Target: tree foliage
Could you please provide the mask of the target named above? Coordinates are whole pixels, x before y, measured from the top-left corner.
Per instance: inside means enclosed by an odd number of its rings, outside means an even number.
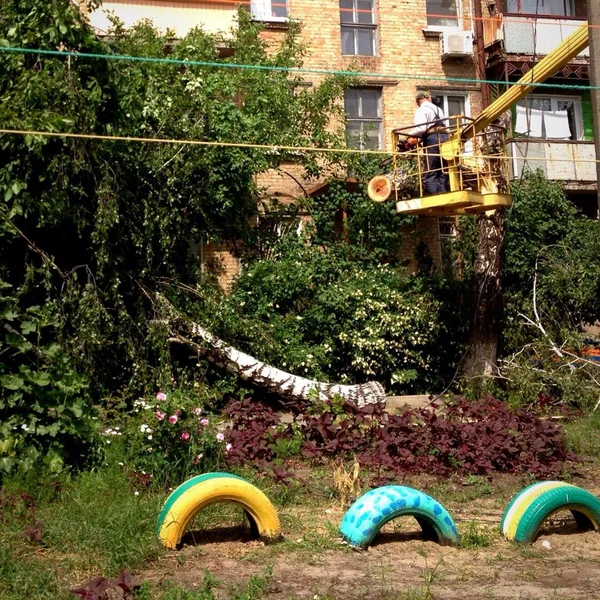
[[[60,402],[72,409],[83,401],[88,415],[93,398],[156,385],[164,339],[153,345],[149,321],[154,315],[143,291],[167,279],[194,285],[198,280],[198,258],[193,248],[203,239],[239,240],[249,236],[252,216],[258,212],[256,174],[279,164],[286,156],[268,149],[70,139],[34,135],[2,135],[0,162],[0,241],[3,247],[0,269],[3,310],[11,312],[14,328],[41,352],[57,343],[61,349],[49,371],[55,379],[85,376],[90,385],[67,385]],[[174,46],[169,32],[162,36],[146,21],[128,30],[116,22],[107,42],[97,38],[71,0],[3,0],[1,5],[0,44],[7,47],[92,53],[99,58],[0,52],[0,120],[6,128],[59,133],[63,132],[266,145],[339,146],[339,99],[348,80],[342,77],[326,79],[313,89],[294,90],[297,80],[280,71],[234,68],[235,64],[300,67],[303,53],[296,24],[292,23],[282,43],[273,49],[260,37],[260,26],[252,22],[247,11],[239,10],[237,26],[227,35],[211,36],[196,28]],[[0,352],[5,358],[1,380],[0,420],[18,414],[28,427],[45,386],[14,389],[18,373],[31,368],[31,351],[17,348],[12,333],[0,340]],[[228,64],[223,68],[108,59],[112,53],[163,59],[168,49],[174,59]],[[293,159],[315,177],[327,164],[310,153],[295,153]],[[27,329],[31,309],[43,306],[46,320],[35,331]],[[68,425],[63,411],[54,419],[67,433]],[[220,53],[224,44],[232,50],[224,59]]]

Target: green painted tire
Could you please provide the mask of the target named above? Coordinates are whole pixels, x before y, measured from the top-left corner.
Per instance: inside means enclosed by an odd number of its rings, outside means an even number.
[[[569,510],[573,515],[579,528],[583,530],[598,530],[600,526],[600,500],[588,491],[573,485],[558,481],[544,481],[527,486],[514,497],[506,508],[500,524],[500,530],[506,539],[522,543],[533,543],[544,521],[553,514],[562,510]]]
[[[221,472],[211,472],[192,477],[177,487],[169,496],[165,502],[158,518],[155,532],[157,536],[159,535],[164,523],[165,519],[171,508],[180,497],[187,491],[194,486],[201,483],[215,478],[226,477],[241,479],[243,480],[243,478],[229,473]]]
[[[156,533],[162,544],[167,548],[174,549],[180,544],[183,535],[197,512],[214,503],[227,502],[239,505],[249,518],[252,531],[255,535],[270,539],[277,539],[281,533],[280,523],[276,510],[265,494],[244,478],[226,473],[206,473],[190,479],[174,490],[165,503],[159,515]]]

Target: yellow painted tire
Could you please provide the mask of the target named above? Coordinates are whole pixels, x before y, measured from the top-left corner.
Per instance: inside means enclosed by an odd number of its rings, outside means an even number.
[[[392,192],[392,182],[389,177],[383,175],[381,176],[376,176],[371,179],[368,184],[368,194],[371,200],[375,202],[382,202],[388,199]]]
[[[533,484],[523,489],[511,500],[504,513],[500,526],[502,533],[508,540],[523,543],[533,543],[544,521],[554,513],[564,510],[570,510],[574,517],[579,528],[586,530],[593,529],[598,530],[600,525],[600,500],[589,492],[576,486],[558,481],[546,481]]]
[[[180,486],[169,496],[159,516],[157,527],[157,533],[160,540],[165,547],[172,549],[177,547],[190,522],[198,512],[209,505],[221,502],[229,502],[241,506],[255,525],[259,536],[274,540],[281,535],[280,522],[275,508],[265,494],[247,481],[239,477],[223,473],[213,473],[193,478]]]

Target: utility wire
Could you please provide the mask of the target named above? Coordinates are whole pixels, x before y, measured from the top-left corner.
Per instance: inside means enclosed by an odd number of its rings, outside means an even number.
[[[450,83],[467,83],[478,84],[485,83],[498,84],[497,80],[484,80],[472,78],[448,77],[439,77],[423,74],[416,75],[320,69],[315,69],[300,67],[289,67],[262,65],[256,65],[241,63],[232,63],[166,58],[137,56],[121,54],[103,54],[79,52],[72,51],[0,46],[0,52],[11,53],[45,55],[57,57],[67,57],[140,62],[203,67],[256,70],[271,72],[283,72],[299,74],[303,73],[350,76],[364,78],[374,78],[423,81],[440,81]],[[600,86],[565,84],[539,83],[537,87],[558,89],[579,90],[589,90],[600,89]],[[529,83],[509,82],[507,86],[520,85],[530,85]]]
[[[239,142],[229,142],[183,139],[159,138],[150,138],[134,136],[124,136],[78,133],[66,132],[53,132],[34,130],[27,130],[0,128],[0,134],[12,135],[50,137],[78,139],[85,139],[116,142],[114,141],[145,143],[179,145],[192,145],[210,147],[223,147],[257,149],[275,152],[303,152],[382,155],[390,156],[395,154],[402,157],[405,153],[383,150],[377,150],[359,149],[343,147],[339,148],[308,146],[293,146],[273,144],[258,144]],[[517,157],[517,160],[527,161],[556,162],[597,163],[600,159],[545,158],[541,157]],[[496,160],[512,161],[514,157],[498,155],[494,155],[489,158]],[[475,158],[479,156],[466,153],[456,153],[455,157]],[[406,158],[415,158],[417,153],[405,154]],[[480,156],[485,159],[485,155]]]

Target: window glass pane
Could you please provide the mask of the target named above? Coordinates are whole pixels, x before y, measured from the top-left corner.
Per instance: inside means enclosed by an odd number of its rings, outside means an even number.
[[[358,45],[358,55],[365,55],[372,56],[375,54],[374,49],[374,42],[375,34],[374,30],[370,29],[357,29]]]
[[[507,8],[507,12],[526,14],[531,14],[561,16],[573,16],[573,4],[572,0],[508,0]]]
[[[359,108],[359,90],[345,90],[345,110],[346,114],[350,117],[360,117]]]
[[[346,124],[346,128],[347,142],[348,146],[355,148],[361,148],[361,140],[362,136],[361,132],[362,128],[362,123],[355,121],[348,121]]]
[[[551,110],[551,102],[550,98],[529,98],[529,107],[538,110],[547,111]],[[524,105],[527,105],[526,101]]]
[[[362,99],[362,111],[360,116],[365,118],[372,117],[380,117],[379,105],[379,101],[380,95],[379,91],[375,90],[361,90],[360,94]]]
[[[458,26],[458,0],[427,0],[427,5],[426,3],[428,18],[428,25],[441,26],[447,26],[454,27]]]
[[[447,96],[447,116],[465,115],[465,98],[461,96]]]
[[[353,55],[357,54],[355,47],[354,34],[354,28],[348,27],[341,27],[342,39],[342,55]]]
[[[280,18],[284,18],[288,16],[287,4],[287,0],[271,0],[272,16]]]
[[[363,144],[363,148],[370,149],[379,149],[380,145],[380,132],[381,122],[365,122],[363,129],[364,135]]]
[[[354,21],[353,0],[340,0],[340,18],[342,23],[353,23]]]
[[[375,24],[374,12],[373,0],[357,0],[357,22],[363,24]]]

